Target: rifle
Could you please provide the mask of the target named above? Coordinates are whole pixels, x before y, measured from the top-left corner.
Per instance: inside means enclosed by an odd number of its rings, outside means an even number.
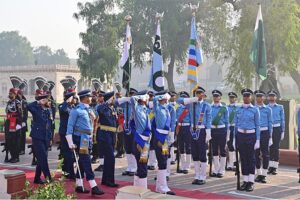
[[[237,144],[237,140],[235,140],[235,144],[236,142],[235,146],[236,162],[234,164],[236,168],[236,170],[235,174],[237,177],[237,190],[240,190],[240,174],[239,163],[238,148]]]
[[[5,152],[6,156],[5,154],[5,158],[4,162],[8,162],[9,158],[8,160],[8,149],[6,145],[6,142],[1,142],[0,146],[3,146],[3,148],[2,152]]]
[[[36,165],[37,163],[34,150],[33,147],[33,145],[31,144],[26,146],[28,147],[26,148],[30,148],[32,150],[29,152],[29,156],[31,153],[33,156],[31,165]]]
[[[209,144],[209,154],[208,152],[209,156],[209,176],[212,177],[212,170],[213,160],[212,147],[212,143],[210,139]]]
[[[180,171],[180,165],[179,167],[180,163],[180,151],[179,147],[178,134],[180,133],[177,133],[176,138],[177,141],[176,146],[177,150],[176,153],[177,167],[177,173],[181,172]]]

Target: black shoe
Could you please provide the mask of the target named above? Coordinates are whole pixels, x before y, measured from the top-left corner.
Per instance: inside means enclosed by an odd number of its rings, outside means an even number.
[[[83,188],[85,187],[81,186],[76,186],[75,191],[78,193],[89,193],[90,191]]]
[[[128,175],[132,172],[126,171],[125,170],[122,174],[122,176],[130,176]]]
[[[94,171],[101,172],[103,171],[103,167],[105,166],[101,165],[97,167]]]
[[[240,191],[245,191],[248,185],[248,184],[249,183],[244,181],[242,185],[240,187]]]
[[[221,178],[223,178],[224,175],[220,173],[218,173],[216,177]]]
[[[188,170],[182,170],[183,175],[184,174],[188,174]]]
[[[38,184],[42,185],[46,183],[47,182],[40,180],[42,179],[35,179],[34,182],[34,184]]]
[[[150,170],[155,170],[155,167],[153,166],[148,166],[147,169]]]
[[[100,189],[97,187],[99,186],[96,186],[92,188],[91,194],[94,195],[102,195],[105,193]]]
[[[15,163],[19,162],[19,158],[14,158],[9,161],[11,163]]]
[[[175,161],[171,161],[170,163],[171,165],[175,165],[177,163]]]
[[[198,185],[202,185],[206,183],[206,181],[204,180],[199,180],[198,183]]]
[[[110,187],[118,187],[119,185],[115,183],[107,182],[103,182],[100,184]]]
[[[254,190],[254,183],[250,182],[248,182],[247,187],[246,186],[245,191],[250,192]]]
[[[271,174],[273,175],[277,175],[277,169],[275,168],[273,168],[273,170]]]
[[[267,183],[266,178],[266,176],[261,176],[261,178],[260,182],[263,183]]]
[[[274,169],[276,168],[270,167],[269,166],[267,174],[272,174]]]
[[[166,191],[166,194],[171,195],[176,195],[176,193],[172,191],[168,191],[167,193]]]
[[[258,175],[255,179],[255,182],[261,182],[262,178],[262,175]]]
[[[217,174],[215,173],[213,173],[209,176],[212,177],[217,177]]]
[[[135,172],[130,172],[129,171],[128,176],[134,176],[135,174]]]
[[[232,167],[228,167],[227,166],[226,171],[233,171],[233,168]]]
[[[19,152],[19,155],[24,155],[25,154],[25,150],[24,152],[23,150]]]
[[[192,183],[194,185],[199,185],[199,181],[201,180],[195,179],[194,179]]]
[[[178,171],[177,169],[177,173],[183,173],[184,170],[179,169]]]
[[[116,154],[115,158],[123,158],[125,156],[122,154]]]

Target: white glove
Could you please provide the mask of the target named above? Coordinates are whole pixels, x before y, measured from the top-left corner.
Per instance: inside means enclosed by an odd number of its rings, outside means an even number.
[[[284,138],[284,132],[282,132],[281,135],[281,142]]]
[[[16,126],[16,130],[19,130],[23,127],[21,125],[17,124]]]
[[[268,143],[269,147],[272,146],[273,142],[272,136],[270,139],[269,137],[269,145]]]
[[[211,140],[211,129],[206,129],[206,137],[205,141],[208,142]]]
[[[22,127],[25,127],[26,125],[26,123],[24,122],[22,122]]]
[[[122,104],[126,102],[129,102],[130,101],[130,97],[122,97],[117,99],[118,104]]]
[[[149,101],[148,105],[151,110],[153,107],[153,101]]]
[[[139,99],[143,101],[148,101],[149,99],[149,95],[147,94],[143,95],[138,96],[138,100]]]
[[[198,101],[198,97],[193,97],[191,98],[185,98],[183,99],[184,105],[190,104]]]
[[[167,93],[163,95],[163,99],[165,99],[170,100],[171,96]]]
[[[234,149],[236,149],[236,140],[234,136],[233,139],[233,143],[232,144]]]
[[[68,103],[69,103],[73,100],[73,96],[69,97],[66,101]]]
[[[68,134],[66,135],[66,139],[68,143],[69,148],[73,150],[74,148],[75,150],[76,146],[73,142],[72,135]]]
[[[260,140],[256,140],[255,147],[254,145],[254,150],[256,150],[260,148]]]
[[[175,133],[170,131],[168,134],[168,142],[169,146],[175,142],[174,134]]]
[[[226,141],[227,143],[230,139],[230,130],[227,130]]]

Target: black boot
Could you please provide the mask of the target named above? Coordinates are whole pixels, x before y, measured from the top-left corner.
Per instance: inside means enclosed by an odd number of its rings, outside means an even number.
[[[267,183],[266,178],[266,176],[261,176],[261,178],[260,182],[263,183]]]
[[[75,191],[78,193],[89,193],[90,191],[83,188],[85,187],[81,186],[76,186]]]
[[[262,178],[262,175],[258,175],[255,179],[255,182],[261,182]]]
[[[250,192],[254,190],[254,183],[250,182],[248,182],[247,186],[245,190],[245,191]]]
[[[93,187],[91,192],[93,196],[94,195],[102,195],[105,193],[100,189],[97,187],[99,186],[94,186],[96,187]]]
[[[240,187],[240,191],[242,191],[246,190],[248,184],[249,183],[244,181],[242,185]]]
[[[273,175],[277,175],[277,168],[273,168],[273,170],[271,174]]]
[[[170,190],[171,191],[166,192],[166,194],[171,195],[176,195],[176,193]]]

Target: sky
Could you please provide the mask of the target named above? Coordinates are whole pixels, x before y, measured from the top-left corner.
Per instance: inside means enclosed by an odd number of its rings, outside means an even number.
[[[78,11],[77,6],[78,0],[0,0],[0,32],[5,31],[19,31],[20,35],[27,37],[33,47],[44,45],[48,45],[53,50],[55,50],[63,48],[67,53],[70,58],[78,58],[76,51],[82,45],[79,37],[79,33],[85,30],[86,27],[83,21],[78,22],[73,17],[73,13]],[[91,0],[80,0],[80,2],[93,1]]]

